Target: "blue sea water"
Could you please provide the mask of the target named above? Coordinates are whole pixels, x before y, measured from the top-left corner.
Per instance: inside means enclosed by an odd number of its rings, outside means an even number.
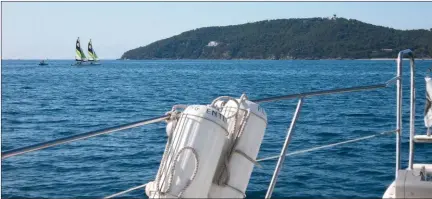
[[[382,83],[395,76],[396,67],[394,61],[325,60],[317,61],[189,61],[103,61],[101,66],[74,67],[70,65],[72,61],[49,61],[49,66],[38,66],[38,61],[14,61],[2,60],[1,133],[2,151],[85,132],[161,115],[170,110],[173,104],[186,104],[209,103],[215,98],[222,95],[239,96],[244,92],[252,99],[302,92]],[[166,142],[165,123],[159,123],[88,139],[2,160],[2,197],[51,198],[100,198],[154,180]],[[395,154],[395,136],[391,135],[303,154],[287,157],[274,192],[273,197],[356,198],[381,197],[387,187],[394,180]],[[337,142],[395,129],[395,86],[380,90],[306,98],[288,152]],[[288,100],[262,104],[268,115],[268,126],[258,157],[265,157],[278,154],[281,148],[298,100]],[[246,194],[249,198],[264,197],[277,161],[262,162],[263,168],[255,168]],[[417,64],[417,85],[416,122],[417,132],[422,134],[426,131],[423,125],[424,93],[424,77],[432,62],[419,60]],[[405,61],[404,76],[402,164],[406,168],[408,152],[409,92],[409,64]],[[416,145],[415,162],[432,162],[432,146]],[[123,196],[138,198],[146,198],[142,189]]]

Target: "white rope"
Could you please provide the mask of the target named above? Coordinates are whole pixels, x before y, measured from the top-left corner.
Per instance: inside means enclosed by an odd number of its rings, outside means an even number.
[[[222,157],[224,158],[223,163],[221,167],[220,173],[215,175],[218,175],[216,182],[219,185],[225,184],[228,181],[229,177],[229,170],[227,169],[229,166],[229,157],[231,153],[234,144],[241,126],[237,127],[237,121],[239,116],[240,110],[240,105],[245,99],[245,95],[242,95],[239,101],[239,103],[235,98],[228,96],[221,96],[213,100],[211,104],[212,107],[217,108],[216,105],[217,102],[222,101],[222,103],[219,108],[221,112],[224,108],[225,110],[223,114],[224,114],[227,120],[232,118],[233,121],[229,121],[234,125],[232,129],[232,132],[230,132],[228,140],[230,140],[230,141],[227,152]],[[236,108],[234,113],[230,116],[226,116],[227,113],[229,113],[232,107],[225,106],[228,101],[232,101],[236,104]],[[224,99],[228,100],[225,102],[222,100]],[[243,123],[244,121],[244,117],[242,121]]]
[[[232,140],[229,145],[226,153],[224,156],[224,163],[222,166],[221,172],[218,178],[217,183],[219,185],[224,185],[228,182],[230,177],[229,166],[229,158],[230,158],[233,151],[238,142],[238,138],[242,135],[247,121],[248,120],[250,111],[246,110],[240,109],[240,106],[239,106],[235,115],[233,123],[234,125],[233,131],[230,135],[230,139],[228,140]],[[240,125],[237,129],[237,124],[238,116],[242,116],[242,120],[240,121]],[[243,103],[245,96],[241,96],[239,104]],[[246,112],[244,114],[240,114],[240,110],[242,110]]]
[[[163,155],[160,165],[160,167],[156,176],[156,181],[155,179],[156,184],[156,188],[160,191],[161,191],[160,180],[161,176],[166,164],[168,156],[171,154],[167,153],[170,151],[171,147],[171,137],[168,137],[168,139]]]
[[[230,179],[229,164],[229,159],[234,151],[234,150],[238,143],[239,137],[243,134],[245,127],[246,123],[248,120],[250,115],[250,111],[246,110],[242,110],[246,112],[240,116],[242,116],[242,118],[238,131],[239,132],[233,132],[231,137],[233,140],[230,144],[230,145],[226,154],[225,155],[225,161],[223,166],[221,175],[220,176],[218,181],[218,185],[222,185],[227,184]],[[234,125],[237,126],[237,116],[235,122],[234,120]],[[242,100],[245,100],[241,99],[240,103],[242,103]],[[236,113],[239,114],[240,111]],[[248,156],[245,154],[244,154],[244,155]]]
[[[195,178],[197,174],[199,167],[199,163],[198,154],[194,148],[187,146],[183,148],[177,153],[177,154],[174,160],[174,164],[172,165],[170,175],[168,181],[168,187],[166,191],[162,192],[163,194],[168,193],[170,192],[172,187],[171,187],[173,182],[175,169],[176,163],[178,160],[181,154],[188,149],[189,150],[191,150],[195,160],[195,165],[193,173],[190,180],[188,180],[186,184],[180,191],[178,195],[178,198],[181,198],[184,192],[189,187],[191,183]]]
[[[217,98],[212,101],[211,106],[212,107],[217,108],[216,106],[216,102],[217,102],[223,99],[227,99],[228,100],[227,103],[230,100],[234,102],[237,106],[236,112],[232,115],[228,116],[224,116],[227,118],[225,119],[229,119],[233,117],[237,116],[237,114],[240,108],[240,104],[239,103],[235,98],[228,96],[221,96]]]
[[[326,145],[322,146],[314,147],[309,149],[301,150],[293,152],[286,154],[286,156],[289,156],[314,151],[321,149],[328,148],[339,145],[355,142],[372,138],[382,135],[387,135],[396,132],[396,130],[394,130],[392,131],[384,132],[373,135],[362,137],[345,141],[331,144]],[[257,160],[257,162],[265,161],[268,160],[277,159],[281,156],[278,155],[276,156],[272,156],[260,159]]]
[[[175,152],[179,149],[180,145],[179,143],[180,139],[170,138],[168,144],[167,142],[167,147],[168,147],[164,153],[160,168],[156,177],[156,185],[157,193],[162,194],[169,194],[166,188],[166,190],[162,190],[166,185],[167,181],[166,180],[167,176],[169,180],[168,172],[172,166],[175,165],[176,157]],[[180,138],[183,134],[186,123],[184,120],[187,120],[187,115],[181,114],[179,119],[178,120],[178,124],[182,124],[177,128],[177,126],[176,126],[174,135],[176,138]],[[172,142],[173,140],[177,140],[177,142]],[[170,189],[170,183],[167,188]],[[163,178],[162,180],[162,176],[163,174]]]
[[[113,194],[104,198],[105,199],[113,198],[114,197],[125,194],[126,193],[139,189],[144,187],[147,186],[148,183],[134,187],[131,188],[124,191]]]

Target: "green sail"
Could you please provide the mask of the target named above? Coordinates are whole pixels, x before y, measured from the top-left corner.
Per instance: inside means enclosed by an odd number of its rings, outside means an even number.
[[[92,44],[91,39],[88,44],[88,49],[89,57],[93,59],[91,60],[97,61],[98,59],[96,52],[95,52],[93,47]]]
[[[81,48],[80,42],[79,39],[79,37],[76,42],[76,61],[82,61],[86,59],[86,57]]]

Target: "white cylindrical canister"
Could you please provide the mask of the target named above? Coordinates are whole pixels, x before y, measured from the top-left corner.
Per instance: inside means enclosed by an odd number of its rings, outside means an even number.
[[[167,147],[163,156],[156,180],[150,183],[146,187],[146,194],[151,198],[171,198],[175,197],[190,198],[207,198],[208,194],[216,168],[228,135],[227,126],[227,119],[217,110],[209,106],[201,105],[190,105],[180,115],[170,139],[171,140]]]
[[[247,116],[246,112],[249,112],[248,117],[245,122],[244,130],[237,139],[231,154],[228,158],[228,168],[227,168],[229,176],[228,180],[225,185],[212,184],[209,194],[209,197],[214,198],[243,198],[249,182],[251,174],[255,163],[250,160],[256,160],[264,135],[267,124],[267,117],[265,111],[256,103],[246,100],[241,102],[238,98],[237,100],[240,104],[239,116],[236,120],[237,124],[236,125],[239,129],[242,118]],[[228,101],[221,111],[226,117],[228,117],[236,112],[237,107],[236,103],[232,101]],[[228,123],[230,132],[231,134],[234,127],[235,118],[229,118]]]

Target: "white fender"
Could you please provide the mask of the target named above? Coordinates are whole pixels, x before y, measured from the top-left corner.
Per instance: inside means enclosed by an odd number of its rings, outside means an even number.
[[[263,138],[267,124],[267,117],[265,111],[256,103],[246,100],[241,102],[238,98],[237,100],[240,104],[239,116],[237,120],[237,128],[239,127],[243,117],[245,117],[246,121],[243,132],[237,140],[230,157],[228,157],[228,168],[229,178],[225,185],[218,185],[214,182],[218,180],[216,175],[209,193],[209,197],[214,198],[245,198],[245,192],[247,188],[254,165],[252,161],[256,160]],[[235,114],[237,107],[236,103],[230,100],[226,103],[221,112],[227,117]],[[229,118],[228,122],[230,133],[234,126],[235,118]]]
[[[180,115],[178,122],[175,124],[174,131],[170,133],[173,124],[169,125],[167,131],[171,136],[171,143],[168,143],[164,154],[161,163],[156,180],[150,183],[146,187],[146,194],[151,198],[174,198],[178,197],[187,198],[207,198],[214,174],[224,145],[227,140],[228,131],[227,130],[227,119],[218,111],[210,106],[200,105],[193,105],[187,107]]]

